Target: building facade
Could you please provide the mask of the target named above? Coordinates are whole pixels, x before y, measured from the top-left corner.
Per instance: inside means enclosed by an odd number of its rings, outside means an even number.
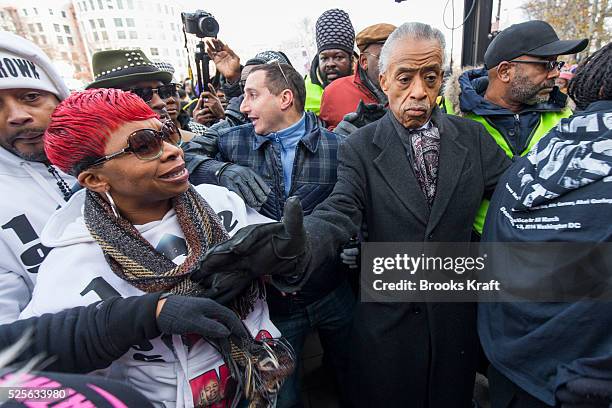
[[[32,41],[42,48],[59,68],[70,88],[76,89],[92,81],[91,57],[97,51],[113,49],[142,49],[151,60],[168,62],[175,67],[175,79],[180,80],[186,76],[188,70],[187,57],[193,58],[192,52],[195,48],[196,38],[191,35],[187,35],[190,52],[184,48],[185,39],[182,30],[181,12],[186,10],[180,0],[151,1],[145,0],[51,0],[42,1],[21,0],[5,2],[6,6],[0,7],[0,28],[17,34]]]

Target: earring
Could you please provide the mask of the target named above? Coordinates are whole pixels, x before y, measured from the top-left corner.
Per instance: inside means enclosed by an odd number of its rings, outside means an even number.
[[[105,194],[111,206],[111,208],[116,218],[119,218],[119,214],[118,213],[117,208],[112,197],[109,192],[110,191],[105,191]]]

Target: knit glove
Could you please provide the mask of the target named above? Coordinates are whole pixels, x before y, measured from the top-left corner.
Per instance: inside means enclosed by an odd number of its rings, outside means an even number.
[[[243,286],[247,275],[252,280],[267,274],[271,276],[272,284],[282,291],[291,292],[298,290],[307,278],[305,273],[310,256],[309,247],[307,237],[303,224],[303,212],[299,199],[291,196],[285,203],[283,219],[279,222],[250,225],[239,230],[232,238],[209,249],[202,262],[200,269],[193,273],[191,279],[206,287],[209,282],[230,282],[232,278],[213,277],[215,274],[239,276]]]
[[[582,377],[567,382],[561,387],[557,391],[556,395],[557,399],[561,404],[561,408],[607,408],[612,407],[612,380],[589,378]]]
[[[239,195],[249,207],[259,210],[266,200],[271,189],[263,179],[259,175],[249,168],[230,163],[226,163],[218,162],[209,168],[214,171],[218,184],[225,187]]]
[[[168,334],[195,334],[212,339],[222,339],[233,335],[243,338],[249,335],[239,317],[231,310],[208,298],[171,295],[166,298],[157,320],[157,324],[160,332]]]

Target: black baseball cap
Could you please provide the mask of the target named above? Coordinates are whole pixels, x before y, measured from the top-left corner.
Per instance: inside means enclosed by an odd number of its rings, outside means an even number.
[[[528,55],[542,57],[547,57],[561,55],[573,54],[584,50],[588,44],[588,39],[574,40],[560,40],[552,27],[544,21],[536,20],[526,22],[510,26],[498,34],[489,45],[484,55],[484,60],[486,69],[493,68],[503,61],[508,61],[516,58],[522,55]]]

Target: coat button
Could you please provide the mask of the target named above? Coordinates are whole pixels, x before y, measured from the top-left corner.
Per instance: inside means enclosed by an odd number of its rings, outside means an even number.
[[[413,314],[417,315],[421,313],[421,310],[419,306],[414,306],[412,310]]]
[[[431,233],[428,235],[428,238],[429,240],[433,240],[433,236],[434,237],[433,233]]]

